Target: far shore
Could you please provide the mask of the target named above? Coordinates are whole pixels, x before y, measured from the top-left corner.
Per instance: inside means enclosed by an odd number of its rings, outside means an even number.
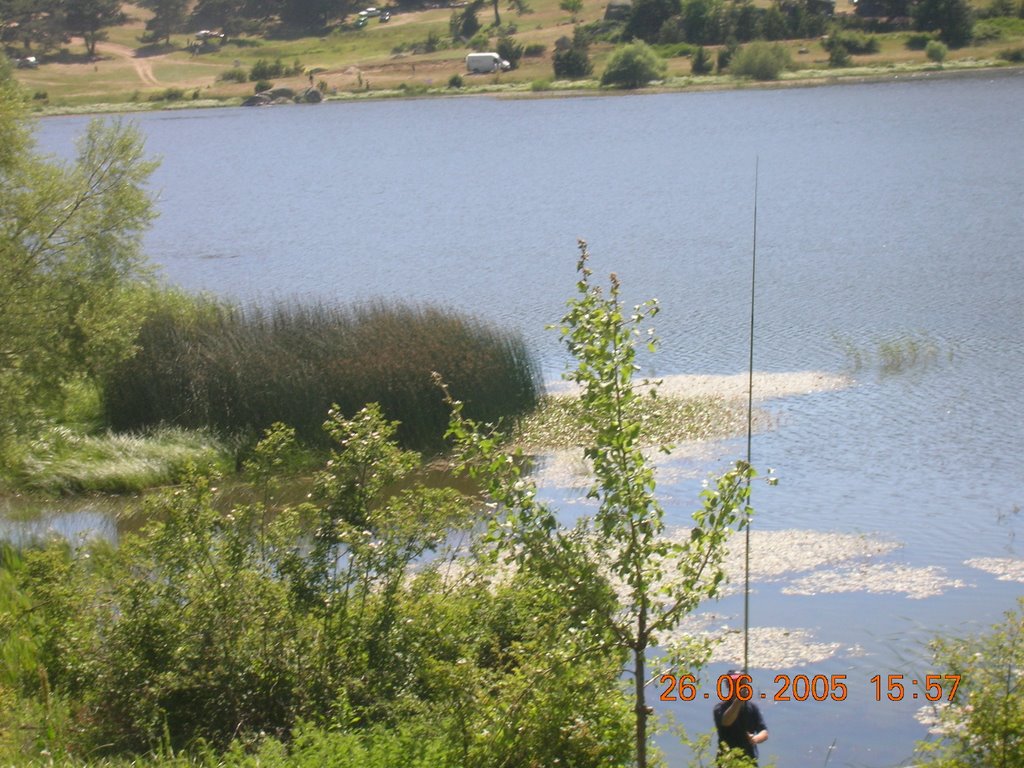
[[[1024,76],[1024,66],[987,62],[956,62],[940,67],[931,64],[914,66],[858,67],[840,70],[806,70],[793,72],[776,81],[756,81],[727,76],[679,77],[634,90],[599,87],[594,80],[585,81],[586,85],[556,82],[545,90],[532,90],[529,83],[498,84],[458,90],[440,87],[423,91],[408,92],[398,89],[346,92],[326,96],[323,103],[350,103],[370,100],[454,98],[540,99],[660,95],[670,93],[703,93],[742,90],[773,90],[830,86],[932,81],[950,79],[987,79]],[[114,114],[241,106],[242,98],[184,100],[169,102],[132,102],[37,107],[33,114],[39,117]],[[295,104],[257,108],[312,108],[316,106]]]

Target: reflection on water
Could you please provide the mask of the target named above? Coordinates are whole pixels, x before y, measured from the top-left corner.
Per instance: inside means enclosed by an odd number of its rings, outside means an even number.
[[[182,112],[138,116],[150,150],[165,158],[154,180],[162,214],[145,243],[170,282],[249,299],[293,294],[343,301],[390,296],[449,304],[522,329],[540,353],[546,377],[556,378],[567,360],[555,334],[543,328],[560,317],[573,287],[577,236],[589,239],[595,272],[617,271],[629,302],[659,297],[662,353],[642,361],[645,374],[737,374],[746,369],[754,158],[760,161],[755,365],[759,370],[849,372],[848,347],[865,353],[852,387],[768,401],[776,428],[755,436],[753,462],[776,470],[780,485],[755,491],[756,529],[875,535],[900,544],[899,562],[912,569],[936,568],[965,585],[919,601],[900,593],[784,594],[780,584],[759,584],[751,602],[754,626],[800,628],[815,643],[863,649],[861,656],[837,654],[807,672],[849,675],[852,693],[846,702],[769,703],[765,713],[773,736],[762,753],[784,765],[820,764],[835,739],[834,765],[890,766],[909,756],[913,740],[926,736],[910,702],[875,702],[866,683],[874,674],[930,672],[921,650],[933,632],[991,625],[1012,605],[1021,586],[963,563],[984,558],[1021,558],[1019,509],[1024,479],[1020,450],[1024,258],[1024,152],[1024,75],[1019,72],[970,79],[791,90],[517,102],[483,99],[326,105],[316,110]],[[707,444],[660,485],[670,523],[682,525],[697,503],[701,477],[745,453],[745,439]],[[44,148],[67,153],[84,120],[42,120],[38,136]],[[575,488],[551,485],[543,492],[570,516],[586,510]],[[688,729],[708,729],[711,710],[681,703],[668,707]],[[734,627],[741,622],[742,605],[732,596],[712,608]],[[684,759],[672,737],[660,741],[674,765]]]
[[[111,499],[63,500],[51,501],[31,500],[18,497],[0,497],[0,538],[20,546],[46,540],[55,536],[76,543],[92,539],[100,539],[115,543],[119,540],[118,520],[127,519],[124,513],[132,502]]]

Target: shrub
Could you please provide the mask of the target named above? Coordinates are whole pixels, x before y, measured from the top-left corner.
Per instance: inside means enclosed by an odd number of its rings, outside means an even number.
[[[273,63],[263,59],[259,59],[252,67],[249,74],[249,80],[254,81],[267,80],[271,78],[285,76],[292,74],[292,70],[288,70],[283,64],[281,59],[277,58]]]
[[[234,82],[243,83],[249,80],[249,74],[244,68],[231,68],[218,74],[217,79],[224,82]]]
[[[208,427],[223,433],[254,433],[278,421],[294,426],[305,440],[321,441],[323,416],[333,402],[350,414],[367,402],[379,401],[388,417],[402,422],[399,433],[404,445],[437,446],[447,423],[448,413],[430,373],[440,371],[456,393],[479,418],[489,421],[530,410],[539,395],[535,365],[521,338],[470,317],[437,308],[374,304],[346,309],[321,305],[280,304],[262,310],[194,300],[191,305],[156,308],[140,330],[137,355],[116,369],[104,387],[103,408],[109,424],[117,430],[136,430],[163,423],[192,428]]]
[[[664,76],[665,64],[645,43],[637,42],[619,48],[613,53],[601,78],[601,85],[613,85],[628,88],[639,88],[654,80]]]
[[[487,32],[483,30],[481,30],[469,40],[468,47],[475,51],[483,51],[487,50],[491,47],[490,42],[490,38]]]
[[[860,55],[877,53],[881,48],[877,36],[869,35],[855,31],[845,30],[833,33],[823,42],[823,46],[830,51],[832,46],[841,45],[849,54]]]
[[[685,57],[693,55],[696,47],[688,43],[683,42],[679,43],[672,43],[668,44],[662,43],[650,46],[658,56],[664,59],[680,57]]]
[[[539,79],[531,82],[530,87],[532,92],[542,92],[550,90],[552,84],[550,79]]]
[[[737,75],[763,81],[776,80],[780,75],[791,63],[788,51],[783,45],[757,41],[739,48],[730,65],[730,71]]]
[[[721,73],[728,69],[735,54],[739,47],[734,43],[719,48],[716,59],[717,72]]]
[[[519,62],[524,54],[524,46],[508,36],[502,36],[499,39],[496,49],[497,54],[503,59],[509,62],[512,69],[518,68]]]
[[[974,25],[972,33],[972,40],[975,44],[990,42],[1003,38],[1003,32],[1000,27],[989,22],[980,22]]]
[[[1000,59],[1013,63],[1020,63],[1024,62],[1024,46],[1020,46],[1012,49],[1006,49],[1002,50],[997,54]]]
[[[453,89],[461,89],[464,85],[463,77],[459,74],[455,74],[450,77],[448,84],[448,88]]]
[[[546,50],[546,46],[544,44],[536,43],[525,45],[523,56],[527,58],[535,58],[542,57]]]
[[[847,49],[841,44],[826,46],[829,53],[829,66],[835,68],[848,67],[851,63],[851,57]]]
[[[183,99],[185,95],[185,91],[183,89],[175,87],[169,87],[150,97],[150,101],[175,101]]]
[[[709,54],[703,46],[698,46],[691,61],[691,72],[695,75],[703,75],[712,73],[714,65]]]
[[[930,693],[934,693],[936,684],[941,687],[940,699],[952,699],[948,706],[938,708],[940,739],[926,744],[919,743],[918,748],[923,754],[922,768],[952,768],[956,766],[1024,766],[1024,688],[1021,684],[1020,672],[1024,665],[1024,599],[1020,599],[1015,612],[1008,612],[1003,622],[984,634],[955,639],[939,639],[932,646],[936,670],[943,670],[943,676],[932,676]],[[959,684],[954,690],[951,678],[956,678]]]
[[[586,33],[577,28],[572,41],[566,46],[559,46],[556,42],[556,50],[552,59],[554,74],[556,78],[577,79],[587,77],[592,73],[592,64],[589,57],[589,45]]]
[[[271,90],[273,87],[273,83],[269,81],[265,80],[260,80],[255,83],[254,88],[254,92],[258,94],[259,93]]]
[[[905,46],[908,50],[924,50],[929,42],[935,39],[933,35],[929,33],[919,33],[912,33],[907,35]]]
[[[940,41],[936,40],[931,40],[927,45],[925,51],[927,57],[930,61],[941,64],[948,55],[948,47]]]

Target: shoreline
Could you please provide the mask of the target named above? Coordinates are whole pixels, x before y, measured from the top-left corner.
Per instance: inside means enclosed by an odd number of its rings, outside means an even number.
[[[594,85],[582,87],[552,88],[534,91],[528,82],[485,87],[478,90],[460,92],[445,88],[409,93],[396,89],[332,95],[324,98],[323,103],[359,103],[368,101],[476,98],[490,98],[509,100],[592,98],[737,91],[768,90],[878,84],[898,82],[922,82],[952,79],[975,79],[1024,76],[1024,65],[987,62],[976,65],[955,63],[941,67],[930,64],[910,67],[852,68],[841,70],[807,70],[807,75],[797,72],[793,76],[771,81],[746,80],[725,76],[675,78],[680,83],[665,82],[638,89],[601,88],[594,80],[585,81]],[[170,112],[192,109],[236,108],[242,106],[241,98],[183,100],[168,102],[149,102],[97,103],[74,106],[42,107],[29,113],[33,117],[60,117],[86,115],[126,114],[149,112]],[[311,108],[317,106],[295,104],[290,106]]]

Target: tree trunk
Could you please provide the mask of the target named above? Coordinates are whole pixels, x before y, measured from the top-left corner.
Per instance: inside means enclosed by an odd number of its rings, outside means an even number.
[[[636,725],[636,760],[637,768],[647,768],[646,743],[646,730],[648,714],[645,699],[645,647],[634,648],[635,697]]]
[[[501,20],[499,10],[499,0],[492,0],[494,12],[495,20],[495,26],[500,28]]]

